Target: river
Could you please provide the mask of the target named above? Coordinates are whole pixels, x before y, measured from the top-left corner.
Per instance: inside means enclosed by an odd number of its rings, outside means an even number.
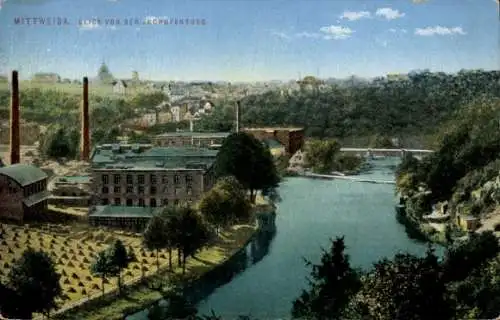
[[[381,257],[391,257],[399,251],[405,251],[415,254],[424,254],[427,245],[409,239],[403,226],[395,220],[395,202],[394,185],[368,183],[340,180],[315,180],[304,178],[289,178],[282,183],[279,189],[282,200],[278,205],[275,232],[262,234],[251,244],[225,266],[199,283],[188,291],[188,295],[199,301],[198,307],[201,314],[208,314],[213,310],[225,319],[233,319],[240,315],[249,315],[262,319],[276,319],[289,317],[293,299],[298,297],[307,284],[306,279],[310,271],[304,264],[303,257],[317,263],[321,255],[321,247],[328,248],[330,244],[329,239],[339,236],[345,236],[347,251],[354,266],[366,269]],[[385,180],[394,180],[394,167],[399,160],[392,158],[373,161],[375,166],[371,171],[358,177]],[[144,320],[146,315],[142,312],[127,318],[127,320]]]

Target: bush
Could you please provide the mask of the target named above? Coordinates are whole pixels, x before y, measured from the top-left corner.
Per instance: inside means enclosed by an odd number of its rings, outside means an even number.
[[[498,224],[495,224],[494,229],[494,231],[500,232],[500,223],[496,223]]]

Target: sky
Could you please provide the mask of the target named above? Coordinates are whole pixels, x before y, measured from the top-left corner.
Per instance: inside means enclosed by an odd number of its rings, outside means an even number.
[[[372,77],[393,73],[404,73],[417,69],[429,69],[433,71],[455,72],[461,69],[500,69],[500,23],[497,0],[263,0],[4,0],[0,0],[0,73],[5,74],[16,68],[23,80],[38,72],[54,72],[65,78],[95,77],[100,64],[104,61],[116,78],[131,78],[132,71],[138,71],[141,79],[187,81],[192,80],[259,81],[296,79],[308,75],[339,78],[351,76]],[[27,18],[45,18],[35,24]],[[189,22],[180,25],[178,20],[188,18]],[[91,19],[97,19],[99,23],[92,23]]]

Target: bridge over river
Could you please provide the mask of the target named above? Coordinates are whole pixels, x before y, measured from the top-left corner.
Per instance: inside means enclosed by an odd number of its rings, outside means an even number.
[[[425,156],[434,152],[433,150],[419,149],[413,149],[391,148],[385,148],[387,149],[379,148],[341,148],[340,151],[344,153],[356,154],[359,155],[363,154],[369,156],[398,156],[402,157],[407,153],[412,153],[414,156],[419,157]]]

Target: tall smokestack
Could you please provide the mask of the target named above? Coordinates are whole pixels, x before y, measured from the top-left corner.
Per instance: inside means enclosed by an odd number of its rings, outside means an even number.
[[[240,100],[238,100],[236,106],[236,112],[235,127],[235,131],[238,132],[239,132],[240,126]]]
[[[88,91],[88,78],[84,76],[83,81],[83,97],[81,109],[81,150],[81,160],[85,161],[89,161],[90,147],[90,143],[89,120],[89,114]]]
[[[10,164],[16,164],[20,162],[20,123],[19,96],[19,92],[18,71],[12,71],[11,86],[11,100],[10,123]]]

